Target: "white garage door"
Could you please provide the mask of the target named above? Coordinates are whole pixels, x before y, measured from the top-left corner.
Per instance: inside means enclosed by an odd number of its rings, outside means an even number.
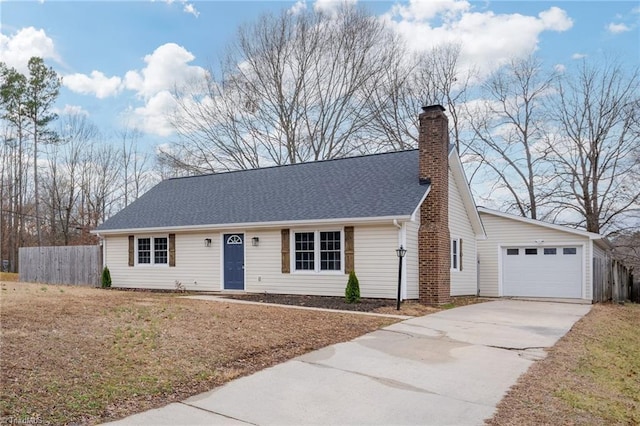
[[[503,279],[503,296],[537,297],[582,298],[582,246],[558,246],[556,247],[524,247],[502,248]]]

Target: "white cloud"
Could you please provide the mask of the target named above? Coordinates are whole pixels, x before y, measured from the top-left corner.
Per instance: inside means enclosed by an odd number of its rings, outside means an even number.
[[[144,57],[145,67],[139,70],[129,70],[123,78],[117,76],[107,77],[104,73],[94,70],[89,75],[77,73],[68,75],[63,78],[63,84],[73,92],[85,94],[92,94],[101,99],[117,95],[126,89],[135,92],[136,96],[144,101],[144,105],[139,107],[131,107],[128,111],[128,119],[134,122],[135,126],[146,132],[164,136],[171,134],[172,130],[166,119],[166,114],[172,110],[176,104],[170,92],[176,87],[181,87],[202,79],[206,74],[206,70],[200,66],[189,65],[195,58],[193,54],[175,43],[167,43],[156,48],[154,52]]]
[[[331,14],[337,10],[340,7],[345,4],[356,4],[358,0],[317,0],[314,4],[314,9],[319,12],[323,12]]]
[[[470,3],[466,1],[454,0],[432,1],[410,0],[409,4],[405,6],[397,4],[392,8],[391,13],[399,16],[402,20],[413,21],[420,21],[432,19],[441,14],[449,17],[453,17],[457,14],[463,13],[469,11],[471,7]]]
[[[202,77],[207,73],[202,67],[189,65],[195,58],[193,54],[181,46],[174,43],[168,43],[159,47],[151,54],[145,56],[146,67],[139,71],[137,70],[128,71],[124,78],[125,87],[130,90],[135,90],[139,96],[148,99],[160,92],[166,90],[172,90],[176,85],[180,86]]]
[[[27,27],[19,30],[14,34],[9,36],[0,33],[0,60],[10,66],[22,73],[26,73],[28,70],[27,65],[30,58],[35,56],[45,59],[51,59],[59,63],[62,62],[60,57],[55,48],[53,40],[47,35],[43,29],[37,29],[33,27]]]
[[[565,11],[557,7],[551,7],[551,8],[538,14],[539,17],[545,26],[545,29],[560,32],[566,31],[570,29],[573,25],[573,21],[568,16]]]
[[[539,13],[537,17],[518,14],[496,14],[491,11],[476,12],[468,1],[460,0],[451,0],[432,2],[413,0],[407,5],[396,5],[381,18],[389,23],[404,39],[409,47],[417,51],[423,51],[447,43],[459,43],[462,48],[460,62],[462,70],[474,67],[481,75],[485,75],[514,58],[525,57],[537,48],[540,34],[546,31],[564,32],[571,28],[574,24],[563,9],[552,7]]]
[[[571,58],[575,60],[578,60],[583,59],[587,57],[587,54],[577,52],[577,53],[572,54]]]
[[[170,92],[166,91],[160,91],[148,100],[143,107],[131,108],[127,114],[127,119],[132,126],[139,129],[144,132],[164,137],[169,136],[173,133],[173,128],[167,119],[167,115],[171,113],[176,106],[176,102]]]
[[[197,18],[200,14],[200,13],[195,7],[193,3],[189,3],[188,0],[178,0],[180,5],[181,3],[183,6],[183,12],[190,14],[191,14]],[[166,4],[171,6],[176,0],[161,0]],[[157,1],[155,0],[151,0],[151,2]]]
[[[566,70],[566,66],[563,64],[557,64],[554,66],[554,70],[559,73],[564,73]]]
[[[631,31],[630,27],[623,23],[610,23],[606,28],[610,33],[615,34]]]
[[[192,3],[184,3],[184,6],[183,11],[190,14],[194,15],[196,18],[198,17],[200,13],[195,7]]]
[[[291,14],[296,15],[300,13],[305,10],[306,10],[306,4],[305,0],[299,0],[287,11]]]
[[[54,108],[53,111],[56,114],[61,115],[65,115],[90,116],[89,112],[82,107],[77,105],[72,105],[66,104],[62,109],[58,108]]]
[[[89,76],[79,73],[67,75],[63,79],[63,85],[76,93],[87,94],[93,94],[99,99],[103,99],[118,94],[122,88],[122,81],[120,77],[107,77],[102,72],[93,70]]]

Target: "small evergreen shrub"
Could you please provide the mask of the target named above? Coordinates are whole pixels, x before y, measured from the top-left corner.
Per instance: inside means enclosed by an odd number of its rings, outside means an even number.
[[[101,280],[102,284],[102,288],[110,288],[112,284],[112,282],[109,269],[105,266],[103,270]]]
[[[349,277],[347,285],[345,291],[345,299],[346,303],[358,303],[360,300],[360,293],[359,284],[358,280],[354,271],[350,271]]]

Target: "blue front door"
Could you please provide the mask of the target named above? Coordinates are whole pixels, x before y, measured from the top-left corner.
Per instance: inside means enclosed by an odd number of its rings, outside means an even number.
[[[229,290],[244,290],[244,248],[243,244],[244,236],[243,234],[224,234],[224,289]]]

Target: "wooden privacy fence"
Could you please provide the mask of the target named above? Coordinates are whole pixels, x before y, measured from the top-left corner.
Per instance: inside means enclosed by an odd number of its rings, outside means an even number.
[[[26,282],[35,282],[57,284],[99,286],[102,269],[102,252],[100,246],[56,246],[54,247],[28,247],[19,249],[19,280]]]
[[[629,299],[633,300],[633,271],[619,261],[608,256],[604,258],[593,258],[593,287],[594,289],[593,302],[603,302],[610,301],[621,302]]]

